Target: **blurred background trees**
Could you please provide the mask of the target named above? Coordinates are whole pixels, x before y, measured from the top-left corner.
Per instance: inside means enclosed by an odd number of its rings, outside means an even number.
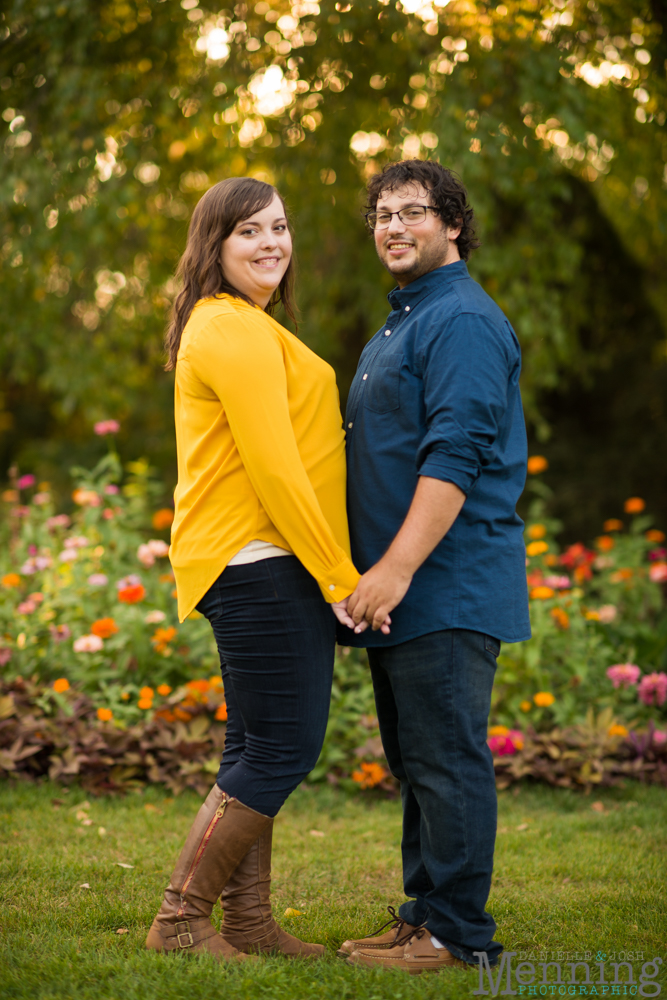
[[[12,463],[58,485],[74,460],[89,464],[95,456],[92,422],[106,417],[121,420],[120,448],[125,457],[147,456],[172,486],[175,476],[171,377],[162,371],[161,335],[175,287],[171,275],[184,246],[190,212],[204,189],[224,177],[246,173],[277,183],[293,213],[300,270],[301,337],[335,366],[344,400],[362,346],[383,321],[391,282],[379,267],[362,219],[364,179],[393,158],[431,155],[458,171],[468,186],[484,244],[470,262],[471,272],[504,309],[520,337],[524,353],[523,388],[531,447],[550,459],[551,510],[573,536],[595,532],[602,517],[617,515],[626,496],[640,493],[663,518],[667,512],[667,286],[664,279],[667,202],[666,80],[667,10],[661,0],[452,0],[331,3],[272,1],[221,8],[207,0],[10,0],[0,16],[0,109],[3,147],[0,180],[0,292],[3,304],[0,349],[0,476]]]

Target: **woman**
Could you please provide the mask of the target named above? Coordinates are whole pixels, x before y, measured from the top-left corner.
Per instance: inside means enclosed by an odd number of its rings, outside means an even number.
[[[315,765],[325,734],[332,678],[336,616],[353,626],[344,609],[359,577],[350,559],[345,502],[344,438],[334,371],[270,315],[279,301],[292,319],[292,243],[284,204],[273,186],[245,177],[219,182],[204,195],[193,212],[186,249],[178,269],[183,282],[168,333],[169,368],[176,368],[175,401],[178,473],[170,555],[176,579],[180,621],[196,608],[210,620],[219,651],[228,712],[224,753],[217,780],[195,819],[146,942],[150,949],[208,951],[225,961],[258,950],[313,957],[324,953],[324,946],[302,942],[281,930],[270,915],[270,862],[273,819],[288,796]],[[225,909],[220,935],[208,918],[219,895]]]

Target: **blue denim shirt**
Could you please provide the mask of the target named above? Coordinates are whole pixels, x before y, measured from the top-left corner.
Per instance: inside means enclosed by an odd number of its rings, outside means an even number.
[[[502,311],[470,276],[463,260],[439,268],[388,295],[392,310],[385,324],[364,348],[350,392],[346,414],[349,519],[353,561],[362,574],[382,557],[404,521],[420,475],[454,483],[467,495],[464,506],[448,533],[418,570],[402,603],[393,611],[390,636],[368,630],[360,636],[340,626],[338,636],[341,644],[359,646],[390,646],[438,630],[456,628],[480,631],[508,643],[530,638],[523,525],[514,508],[525,485],[527,446],[519,383],[521,360],[518,340]]]

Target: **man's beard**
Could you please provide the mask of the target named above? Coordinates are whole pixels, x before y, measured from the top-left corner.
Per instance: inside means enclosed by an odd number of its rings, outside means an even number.
[[[408,268],[401,267],[402,261],[395,261],[399,266],[395,269],[391,267],[392,262],[391,258],[380,256],[383,266],[395,277],[403,279],[410,283],[425,274],[436,269],[444,264],[449,252],[449,241],[445,231],[440,239],[435,239],[419,248],[414,244],[416,252],[413,264]]]

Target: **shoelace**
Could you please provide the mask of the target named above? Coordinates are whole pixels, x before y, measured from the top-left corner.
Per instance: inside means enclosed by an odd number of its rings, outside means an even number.
[[[388,906],[387,909],[390,914],[391,919],[384,924],[368,937],[374,937],[379,936],[380,933],[387,928],[396,927],[396,937],[398,938],[402,927],[405,925],[405,921],[400,917],[393,906]]]
[[[416,928],[413,928],[400,937],[398,935],[394,942],[394,947],[398,947],[403,945],[407,945],[413,938],[421,939],[426,933],[430,934],[425,925],[421,925]]]

